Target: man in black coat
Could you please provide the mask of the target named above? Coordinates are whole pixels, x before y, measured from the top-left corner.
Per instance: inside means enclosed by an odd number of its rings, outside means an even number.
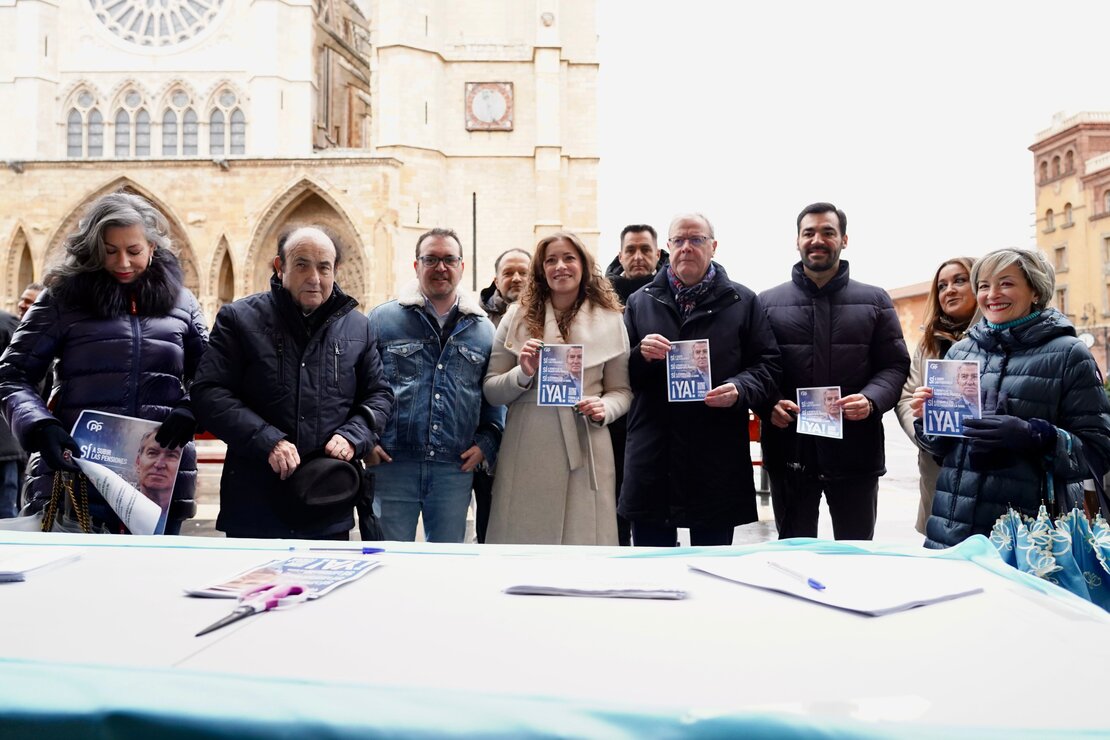
[[[774,402],[755,409],[762,419],[763,462],[769,477],[778,537],[817,537],[820,497],[825,493],[836,539],[872,539],[877,511],[878,478],[886,473],[882,414],[894,407],[911,364],[895,309],[885,290],[849,279],[848,264],[839,257],[847,246],[846,215],[830,203],[815,203],[802,210],[797,219],[797,247],[802,260],[793,267],[792,280],[759,295],[783,355],[783,375]],[[797,388],[840,386],[843,440],[797,434]]]
[[[777,387],[780,357],[771,329],[755,293],[730,279],[720,265],[712,261],[717,245],[711,223],[701,214],[689,214],[675,218],[669,228],[671,263],[628,299],[625,316],[630,345],[629,376],[634,395],[628,419],[628,432],[623,481],[618,512],[632,522],[633,543],[639,546],[675,546],[677,527],[689,528],[693,545],[731,545],[734,526],[758,520],[748,433],[748,406],[770,404]],[[709,340],[712,387],[702,402],[668,402],[666,358],[673,341]]]
[[[366,455],[377,442],[393,409],[393,392],[383,376],[382,363],[367,317],[355,309],[358,301],[344,294],[333,279],[342,257],[341,244],[321,228],[309,226],[288,231],[279,239],[270,292],[252,295],[221,308],[191,391],[200,424],[228,443],[221,485],[221,508],[216,527],[231,537],[278,537],[346,539],[354,523],[352,505],[315,512],[300,504],[284,483],[309,455],[319,455],[354,462]]]
[[[650,224],[629,224],[621,231],[619,253],[607,267],[606,275],[624,306],[632,293],[650,283],[659,270],[664,269],[668,263],[668,253],[658,247],[656,230]],[[609,430],[614,453],[616,480],[615,491],[619,499],[624,473],[624,461],[627,433],[627,416],[623,416],[609,425]],[[618,513],[618,541],[621,546],[631,545],[631,524]]]

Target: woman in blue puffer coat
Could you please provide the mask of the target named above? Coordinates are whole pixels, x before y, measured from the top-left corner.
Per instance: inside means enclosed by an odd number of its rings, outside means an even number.
[[[79,452],[69,432],[82,410],[95,410],[163,422],[155,438],[164,448],[183,448],[165,530],[168,535],[180,532],[181,522],[195,514],[196,465],[192,439],[196,426],[187,390],[209,337],[197,299],[184,287],[181,268],[171,249],[168,224],[164,216],[142,197],[119,191],[95,200],[66,242],[63,260],[50,269],[44,281],[47,288],[30,308],[0,360],[0,397],[4,414],[22,447],[40,457],[29,469],[28,503],[32,512],[41,509],[50,497],[53,471],[77,472],[71,457]],[[125,532],[124,525],[92,487],[88,490],[93,531]],[[36,388],[56,359],[49,409]]]
[[[939,548],[954,545],[975,534],[989,535],[996,520],[1010,507],[1032,517],[1043,502],[1065,512],[1082,500],[1082,481],[1103,476],[1110,467],[1110,408],[1096,362],[1064,314],[1046,305],[1054,294],[1054,270],[1040,254],[1026,250],[1002,249],[987,254],[974,265],[971,277],[983,319],[971,328],[967,336],[949,349],[945,359],[979,363],[982,419],[963,418],[962,437],[924,436],[920,419],[924,402],[934,394],[928,386],[917,387],[911,402],[918,439],[924,449],[943,459],[930,518],[926,526],[926,547]]]

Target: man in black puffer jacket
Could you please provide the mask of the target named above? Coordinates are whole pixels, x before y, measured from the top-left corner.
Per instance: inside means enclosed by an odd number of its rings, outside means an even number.
[[[393,393],[384,378],[381,360],[367,317],[355,309],[357,301],[343,293],[333,279],[342,257],[341,246],[319,227],[303,227],[288,231],[279,239],[270,293],[258,293],[222,307],[216,319],[209,349],[200,366],[192,391],[198,417],[206,428],[228,443],[221,485],[221,506],[216,528],[233,537],[277,537],[346,539],[354,523],[352,506],[332,508],[308,521],[283,482],[313,453],[351,462],[362,458],[376,445],[393,409]]]
[[[652,282],[656,274],[667,266],[669,259],[667,251],[658,247],[656,230],[650,224],[630,224],[622,229],[619,253],[607,267],[605,275],[612,285],[622,304],[626,305],[631,294]],[[624,463],[627,435],[627,416],[623,416],[608,425],[613,448],[616,473],[616,490],[618,501],[624,476]],[[618,513],[618,541],[621,546],[631,545],[631,524]]]
[[[872,539],[877,511],[878,478],[886,473],[882,414],[894,407],[909,370],[910,360],[893,303],[883,289],[849,280],[848,264],[839,254],[847,246],[846,215],[830,203],[815,203],[799,213],[797,246],[802,260],[793,267],[792,280],[762,293],[759,297],[771,323],[784,361],[777,402],[755,410],[762,419],[763,464],[769,475],[775,518],[780,538],[817,536],[820,497],[826,495],[836,539]],[[843,440],[797,434],[797,388],[840,386],[843,421]]]

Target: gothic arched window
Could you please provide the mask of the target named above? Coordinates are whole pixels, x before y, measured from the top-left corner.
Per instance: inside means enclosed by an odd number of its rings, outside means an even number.
[[[173,109],[168,109],[163,113],[162,126],[162,156],[176,156],[178,152],[178,119],[177,114]]]
[[[80,112],[76,108],[72,108],[67,117],[67,157],[72,158],[79,158],[83,156],[84,152],[84,133],[83,118]]]
[[[225,151],[225,118],[222,110],[217,109],[211,112],[209,127],[210,139],[210,154],[215,155],[222,155]]]
[[[191,108],[186,110],[183,116],[183,139],[182,154],[186,156],[195,155],[198,153],[198,118],[195,112]]]

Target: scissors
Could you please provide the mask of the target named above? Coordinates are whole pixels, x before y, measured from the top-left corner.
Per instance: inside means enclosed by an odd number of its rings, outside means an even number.
[[[268,583],[245,591],[239,596],[240,604],[228,615],[200,631],[195,636],[201,636],[252,615],[271,610],[285,603],[290,603],[301,600],[290,597],[299,597],[306,592],[302,585],[285,585],[274,583]]]

